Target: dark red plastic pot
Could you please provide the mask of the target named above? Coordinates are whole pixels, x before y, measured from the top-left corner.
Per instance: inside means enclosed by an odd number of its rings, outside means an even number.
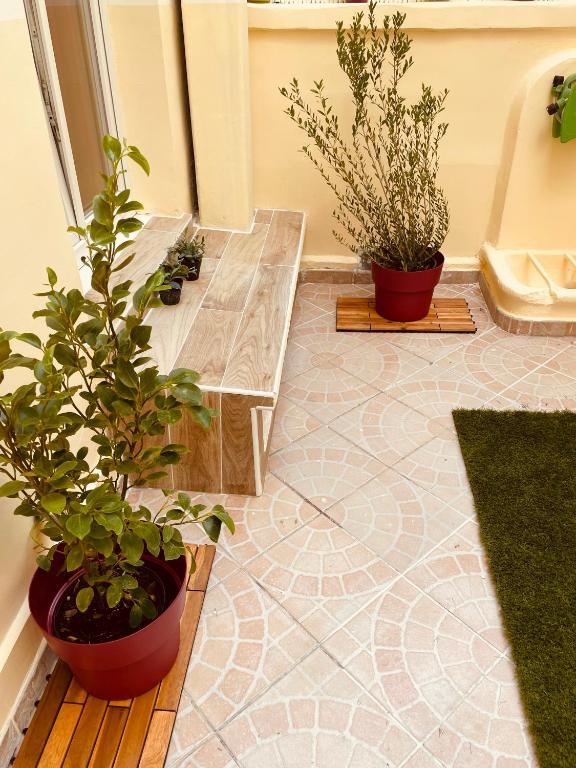
[[[31,613],[55,654],[68,664],[76,678],[83,688],[95,697],[103,699],[122,700],[137,696],[152,688],[166,676],[175,662],[180,642],[180,621],[185,605],[187,564],[185,556],[170,562],[144,554],[143,559],[154,562],[156,568],[161,568],[169,580],[174,582],[173,599],[156,619],[142,628],[126,637],[108,642],[93,644],[75,643],[57,638],[52,631],[52,622],[55,609],[64,592],[82,575],[80,571],[69,573],[60,571],[62,557],[57,554],[50,572],[37,569],[31,583],[29,593],[29,604]]]
[[[388,320],[405,322],[416,321],[426,317],[429,311],[435,287],[439,282],[444,262],[444,256],[439,252],[435,256],[436,264],[433,268],[414,272],[407,272],[386,268],[373,261],[371,269],[375,288],[375,305],[377,313]]]

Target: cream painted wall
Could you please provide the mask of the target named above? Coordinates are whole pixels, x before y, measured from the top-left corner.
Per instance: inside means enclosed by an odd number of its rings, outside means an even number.
[[[510,107],[527,71],[558,50],[572,46],[576,37],[576,4],[564,4],[560,7],[488,2],[480,4],[412,4],[397,6],[408,14],[406,26],[414,40],[415,65],[411,73],[409,94],[424,80],[436,88],[449,87],[450,93],[446,117],[451,127],[442,147],[441,179],[451,203],[451,229],[444,249],[450,266],[472,266],[487,235]],[[334,199],[305,156],[298,152],[305,137],[283,113],[285,104],[277,89],[296,75],[303,86],[323,77],[340,115],[350,118],[350,100],[345,82],[336,62],[334,26],[336,18],[349,18],[359,7],[254,7],[250,12],[250,70],[255,206],[278,207],[301,209],[308,213],[305,256],[327,258],[346,253],[331,235]],[[560,149],[550,153],[545,87],[530,104],[530,120],[542,126],[541,139],[531,146],[531,153],[542,151],[536,167],[543,173],[528,176],[531,185],[543,184],[542,194],[554,194],[554,169]],[[529,193],[525,199],[527,219],[537,214],[538,195],[531,205]],[[396,6],[379,6],[378,13],[392,12]],[[574,153],[568,150],[564,155],[568,160]],[[530,162],[523,152],[523,162]]]
[[[253,217],[253,192],[250,113],[250,89],[248,59],[247,6],[245,0],[183,0],[182,4],[190,111],[193,135],[200,220],[202,225],[243,230],[250,229]]]
[[[176,215],[193,210],[192,162],[189,137],[189,113],[184,84],[185,79],[181,38],[179,3],[174,0],[104,0],[111,58],[120,123],[123,134],[132,144],[138,145],[150,161],[152,172],[149,180],[138,169],[130,171],[129,183],[135,195],[150,212]]]
[[[0,284],[0,326],[9,329],[39,331],[40,323],[31,319],[31,312],[39,306],[39,300],[32,295],[45,283],[45,266],[50,265],[56,270],[63,283],[70,287],[80,285],[71,239],[66,233],[67,227],[51,145],[32,55],[22,0],[7,0],[0,5],[0,92],[2,96],[2,118],[0,124],[0,218],[2,233],[2,280]],[[11,503],[3,499],[0,509],[2,521],[0,541],[0,702],[0,730],[13,701],[13,697],[27,673],[39,641],[38,633],[29,627],[20,635],[18,653],[11,657],[9,664],[4,663],[12,643],[12,634],[18,637],[20,626],[18,619],[27,615],[19,610],[25,605],[29,580],[34,567],[28,522],[11,516]]]

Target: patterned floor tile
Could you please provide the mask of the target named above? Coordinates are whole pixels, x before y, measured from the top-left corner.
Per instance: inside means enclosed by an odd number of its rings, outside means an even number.
[[[307,300],[300,294],[297,295],[294,301],[291,318],[291,324],[294,325],[302,324],[311,321],[316,320],[320,317],[325,314],[325,310],[319,306]]]
[[[513,409],[514,403],[507,401],[504,405],[492,404],[495,399],[500,396],[505,386],[497,383],[486,374],[486,384],[480,383],[472,374],[468,375],[464,365],[457,364],[449,366],[438,365],[432,366],[425,371],[414,375],[397,386],[390,388],[386,394],[433,419],[435,428],[453,430],[452,410],[456,408],[509,407]],[[512,356],[512,362],[520,361],[518,357]],[[512,374],[510,381],[516,381],[517,377]]]
[[[430,417],[386,395],[382,394],[371,399],[331,422],[330,427],[340,434],[360,447],[388,466],[392,465],[432,439],[444,431],[435,418]]]
[[[442,541],[466,521],[466,517],[394,471],[389,470],[327,510],[327,515],[372,550],[399,572],[403,572],[432,550]]]
[[[324,510],[370,480],[384,470],[384,465],[327,427],[322,427],[298,441],[272,455],[269,464],[270,471],[315,506]]]
[[[421,592],[402,577],[380,597],[365,607],[324,643],[326,649],[419,739],[426,737],[455,709],[462,699],[498,659],[497,651],[446,610]]]
[[[401,767],[417,745],[414,740],[343,670],[321,650],[317,650],[231,723],[221,731],[223,739],[238,759],[242,768],[313,768],[383,768],[387,766]]]
[[[306,283],[298,286],[297,296],[309,302],[322,309],[326,313],[335,315],[336,309],[336,303],[338,296],[360,296],[373,294],[373,285],[337,284]]]
[[[317,366],[286,382],[283,388],[283,395],[291,401],[306,410],[317,419],[326,424],[335,418],[379,393],[378,391],[356,377],[340,369],[334,368],[330,362],[327,366]]]
[[[288,445],[314,430],[321,425],[320,421],[306,411],[290,401],[283,396],[280,396],[275,410],[273,434],[271,440],[271,453]]]
[[[167,768],[238,768],[238,764],[221,740],[216,736],[212,736],[197,748],[191,752],[179,758],[175,761],[167,763]]]
[[[449,502],[454,502],[465,493],[470,496],[470,491],[467,476],[458,441],[455,435],[444,434],[437,437],[394,465],[395,470],[434,495]]]
[[[547,367],[551,369],[576,379],[576,345],[574,337],[563,337],[559,338],[539,337],[549,343],[551,349],[556,349],[557,353],[554,357],[540,361],[546,363]]]
[[[296,622],[291,619],[280,606],[245,573],[239,573],[221,582],[206,595],[192,656],[185,683],[185,690],[211,724],[216,728],[235,715],[266,688],[289,671],[301,658],[312,650],[315,644]]]
[[[390,566],[347,532],[326,517],[321,515],[250,563],[247,568],[263,587],[291,613],[316,639],[320,640],[334,630],[364,604],[373,599],[397,574]]]
[[[349,352],[343,356],[341,367],[348,372],[367,383],[383,391],[407,378],[413,374],[428,367],[429,363],[416,355],[395,346],[387,339],[387,334],[365,334],[364,343],[356,342],[351,348]]]
[[[183,689],[167,758],[167,768],[173,768],[186,764],[182,762],[183,758],[188,755],[193,749],[204,742],[213,735],[213,731],[198,710],[188,693]]]
[[[446,766],[456,768],[535,768],[537,764],[525,722],[515,680],[513,663],[503,657],[456,710],[426,742],[426,747]]]
[[[542,366],[503,392],[503,396],[518,403],[521,407],[533,410],[551,411],[556,410],[576,410],[576,383],[575,379],[547,366]]]
[[[479,539],[478,526],[471,521],[432,551],[416,566],[406,573],[406,577],[446,608],[498,649],[502,651],[507,650],[508,645],[504,635],[499,608],[492,584],[485,556]]]
[[[547,363],[557,356],[559,351],[565,348],[565,342],[561,339],[550,337],[537,337],[506,335],[502,339],[502,332],[498,330],[484,334],[442,360],[442,364],[449,364],[454,366],[452,370],[497,394],[501,393],[520,379],[533,372],[542,364]]]
[[[221,538],[221,542],[227,553],[233,557],[239,565],[244,565],[317,516],[319,512],[272,474],[268,474],[264,484],[263,494],[259,497],[246,497],[242,509],[237,510],[229,509],[236,526],[234,536],[225,531]]]

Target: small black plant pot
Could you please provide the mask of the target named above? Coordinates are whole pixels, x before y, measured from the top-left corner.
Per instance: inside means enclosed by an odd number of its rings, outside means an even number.
[[[200,257],[184,258],[183,263],[188,269],[188,273],[186,277],[186,281],[194,281],[199,278],[202,260]]]
[[[159,296],[161,300],[164,305],[175,305],[179,304],[181,297],[181,284],[177,288],[173,287],[165,290],[159,291]]]

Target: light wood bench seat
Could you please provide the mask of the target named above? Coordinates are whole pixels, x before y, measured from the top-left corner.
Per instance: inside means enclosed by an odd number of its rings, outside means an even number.
[[[180,465],[171,469],[164,485],[190,491],[260,495],[266,470],[269,438],[278,396],[304,234],[305,223],[303,213],[277,210],[258,210],[250,233],[198,229],[196,237],[205,237],[206,250],[199,281],[185,282],[180,305],[153,309],[148,318],[152,326],[151,353],[164,374],[177,367],[189,367],[201,373],[200,385],[205,393],[205,404],[219,412],[210,431],[205,432],[188,417],[168,428],[167,441],[187,444],[191,449]]]

